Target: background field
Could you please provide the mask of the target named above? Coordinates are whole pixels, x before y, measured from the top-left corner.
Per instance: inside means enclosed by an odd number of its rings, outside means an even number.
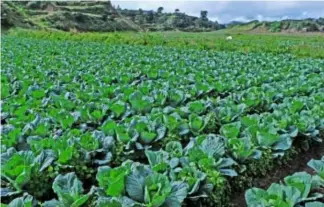
[[[229,32],[226,30],[222,30],[214,32],[198,33],[176,32],[162,32],[136,33],[126,32],[104,33],[78,33],[58,32],[16,29],[9,31],[10,35],[20,37],[27,37],[43,39],[60,40],[86,41],[99,42],[110,44],[146,45],[156,46],[158,45],[171,47],[226,51],[235,51],[244,53],[255,52],[268,52],[274,54],[283,54],[287,53],[302,57],[324,58],[324,35],[319,33],[297,34],[289,34],[249,33]],[[228,35],[234,36],[232,41],[225,40]]]

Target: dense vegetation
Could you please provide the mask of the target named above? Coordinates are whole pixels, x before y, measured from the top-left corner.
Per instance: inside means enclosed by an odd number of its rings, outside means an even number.
[[[34,205],[55,206],[143,206],[149,207],[190,205],[205,206],[228,206],[230,194],[251,185],[253,178],[263,176],[280,163],[291,159],[300,152],[299,145],[305,150],[319,143],[323,137],[324,121],[324,59],[300,58],[287,54],[256,53],[220,52],[183,48],[180,42],[178,48],[119,44],[111,45],[86,41],[59,41],[61,33],[57,33],[48,40],[10,36],[2,37],[1,60],[2,75],[1,84],[1,122],[2,126],[1,155],[1,201],[10,206]],[[298,199],[299,206],[315,206],[321,202],[322,191],[308,199],[308,191],[280,186],[281,192],[273,204],[273,189],[279,186],[274,186],[267,190],[270,206],[281,206],[280,194]],[[299,188],[304,181],[297,175],[287,179],[286,184]],[[310,165],[320,172],[316,179],[318,188],[323,182],[323,168],[313,161]],[[248,192],[250,206],[256,206],[257,201]],[[266,192],[254,190],[254,197]],[[298,44],[298,42],[284,41],[280,44]],[[71,35],[71,39],[88,37]],[[93,35],[88,38],[106,37]],[[309,175],[302,176],[308,181]],[[294,206],[289,201],[287,206]]]
[[[324,36],[319,34],[306,36],[300,35],[259,34],[233,33],[224,33],[220,31],[216,32],[195,33],[171,32],[129,33],[124,32],[110,33],[75,33],[59,32],[41,31],[16,29],[8,31],[10,35],[18,37],[28,37],[40,39],[65,40],[99,42],[110,44],[148,45],[153,46],[164,46],[180,48],[190,48],[207,50],[236,51],[244,53],[257,52],[266,52],[274,54],[285,54],[289,53],[297,56],[304,57],[324,58]],[[232,34],[234,40],[227,41],[225,37]]]
[[[42,28],[49,28],[67,31],[98,31],[102,32],[121,31],[166,31],[171,30],[194,31],[210,31],[224,28],[224,26],[212,21],[208,20],[207,15],[207,11],[202,11],[200,17],[189,16],[177,10],[172,13],[163,13],[163,7],[159,7],[156,11],[130,10],[113,7],[110,1],[77,1],[73,2],[51,1],[21,1],[17,2],[1,2],[2,6],[1,15],[2,23],[2,27],[14,27],[33,28],[37,29]]]

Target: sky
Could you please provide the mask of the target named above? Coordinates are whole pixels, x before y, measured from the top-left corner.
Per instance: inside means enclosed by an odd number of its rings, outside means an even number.
[[[163,0],[165,1],[157,0],[148,0],[144,1],[140,0],[136,1],[118,0],[112,0],[112,4],[116,6],[118,5],[123,9],[132,9],[155,10],[160,6],[164,7],[164,12],[173,12],[177,7],[182,12],[195,16],[199,16],[201,10],[208,10],[208,19],[225,24],[231,21],[238,21],[247,22],[253,20],[266,21],[270,21],[286,19],[292,19],[315,18],[324,17],[324,1],[205,1]]]

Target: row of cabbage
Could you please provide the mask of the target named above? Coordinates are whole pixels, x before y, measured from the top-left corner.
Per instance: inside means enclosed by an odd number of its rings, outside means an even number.
[[[3,95],[2,110],[2,197],[9,200],[27,193],[22,197],[11,202],[29,202],[36,206],[37,200],[45,206],[80,206],[84,205],[107,206],[180,206],[183,202],[210,205],[222,203],[223,194],[228,193],[227,176],[233,177],[245,172],[250,161],[282,156],[290,149],[295,138],[302,135],[315,141],[320,141],[320,133],[324,126],[323,101],[324,97],[323,84],[323,60],[295,59],[290,56],[270,56],[262,54],[245,55],[233,53],[214,53],[191,50],[186,51],[160,47],[154,48],[122,46],[105,46],[72,42],[38,41],[26,39],[15,40],[6,36],[3,40],[2,65],[4,72],[1,91]]]
[[[308,166],[312,168],[315,172],[315,176],[305,172],[298,172],[284,178],[284,183],[279,183],[281,184],[274,183],[266,190],[258,188],[252,188],[246,191],[245,197],[248,207],[264,207],[268,206],[277,207],[298,207],[302,206],[309,207],[324,207],[324,195],[322,190],[324,187],[324,157],[320,160],[315,160],[313,159],[308,162]]]

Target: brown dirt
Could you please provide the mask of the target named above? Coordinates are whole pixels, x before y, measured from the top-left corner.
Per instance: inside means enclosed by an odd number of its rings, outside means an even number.
[[[260,178],[256,178],[253,182],[253,187],[257,187],[259,188],[266,189],[273,183],[278,183],[283,180],[286,176],[294,174],[296,172],[300,172],[304,171],[309,173],[313,173],[311,168],[308,167],[307,164],[311,159],[320,159],[324,154],[324,142],[316,145],[311,146],[311,147],[308,151],[299,153],[293,160],[289,161],[288,165],[281,166],[272,170],[267,177]],[[242,192],[233,192],[234,197],[232,197],[231,202],[234,207],[246,207],[244,194],[247,189]]]

